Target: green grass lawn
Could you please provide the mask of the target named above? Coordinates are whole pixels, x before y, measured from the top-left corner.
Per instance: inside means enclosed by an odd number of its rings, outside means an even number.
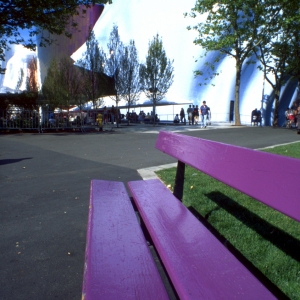
[[[277,286],[291,299],[300,299],[300,223],[229,187],[206,175],[190,167],[186,167],[183,202],[187,207],[191,206],[200,214],[237,249]],[[300,143],[295,143],[289,145],[266,149],[265,151],[288,156],[300,159]],[[175,168],[158,171],[157,174],[170,189],[174,188]],[[299,184],[296,178],[294,184]],[[299,198],[299,194],[294,196]]]

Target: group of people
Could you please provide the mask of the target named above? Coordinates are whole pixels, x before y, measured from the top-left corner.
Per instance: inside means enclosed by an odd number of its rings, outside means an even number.
[[[103,111],[103,123],[106,124],[109,122],[111,122],[113,125],[119,115],[119,120],[120,118],[120,110],[115,108],[113,104],[112,107],[108,110],[106,106],[104,106]]]
[[[199,123],[199,118],[201,115],[201,119],[202,127],[206,128],[207,126],[207,122],[209,118],[210,114],[210,108],[207,106],[206,101],[203,101],[201,106],[198,109],[198,105],[189,105],[189,108],[187,109],[188,119],[189,125],[198,125]],[[181,123],[179,122],[186,124],[185,113],[184,109],[182,107],[179,116],[177,113],[174,119],[174,123]]]
[[[297,134],[300,134],[300,102],[298,105],[295,101],[293,105],[291,108],[287,108],[287,109],[285,112],[285,116],[287,121],[286,126],[287,127],[292,127],[293,124],[296,128],[297,126]]]
[[[139,121],[142,123],[149,123],[154,121],[153,111],[152,110],[150,115],[149,111],[146,115],[144,111],[141,111],[139,115],[138,120]],[[156,113],[155,115],[155,122],[158,123],[159,121],[158,115]]]

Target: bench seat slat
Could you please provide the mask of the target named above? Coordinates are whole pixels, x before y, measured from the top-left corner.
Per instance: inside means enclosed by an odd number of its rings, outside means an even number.
[[[178,294],[181,299],[275,299],[272,293],[265,288],[255,276],[251,273],[213,236],[205,226],[198,221],[180,201],[176,199],[164,185],[158,179],[143,181],[132,181],[128,183],[131,193],[143,220],[150,234],[158,252]]]
[[[300,186],[297,181],[300,177],[300,160],[292,158],[250,149],[202,139],[174,133],[161,131],[156,142],[156,148],[173,157],[205,173],[230,186],[258,200],[298,221],[300,221]]]
[[[96,180],[92,180],[91,185],[89,218],[87,234],[87,240],[85,266],[83,290],[83,299],[90,300],[103,299],[107,300],[112,299],[120,300],[121,299],[168,299],[168,297],[144,236],[123,183],[119,182]]]

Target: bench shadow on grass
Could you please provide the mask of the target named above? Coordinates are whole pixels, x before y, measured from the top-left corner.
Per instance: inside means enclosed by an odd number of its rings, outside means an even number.
[[[278,287],[257,268],[238,250],[222,235],[207,221],[212,212],[221,208],[225,210],[237,219],[245,224],[254,230],[264,238],[272,243],[284,252],[296,260],[300,262],[300,254],[299,250],[300,246],[300,241],[289,234],[276,227],[255,214],[222,193],[218,192],[212,192],[204,195],[207,197],[218,205],[218,207],[207,214],[203,217],[193,206],[189,206],[188,208],[200,222],[208,228],[215,236],[241,263],[247,267],[249,271],[257,277],[278,299],[289,299]]]
[[[255,231],[278,248],[291,257],[299,262],[300,262],[300,241],[296,238],[270,223],[236,202],[222,193],[218,192],[212,192],[204,196],[206,196],[237,219],[242,222],[248,227]]]

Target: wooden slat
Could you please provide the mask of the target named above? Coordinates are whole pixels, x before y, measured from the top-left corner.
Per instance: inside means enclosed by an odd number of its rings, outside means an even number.
[[[296,183],[300,177],[300,160],[250,149],[207,140],[174,133],[160,131],[156,144],[156,148],[193,167],[242,192],[289,216],[300,222],[300,185]]]
[[[180,201],[176,199],[164,185],[158,180],[148,180],[146,181],[137,181],[129,182],[129,187],[135,202],[163,263],[181,300],[188,299],[276,299],[273,295],[210,233],[208,229],[197,220]]]
[[[107,300],[112,299],[118,300],[123,299],[168,299],[168,297],[139,224],[123,183],[98,180],[92,180],[91,184],[90,205],[88,227],[83,292],[83,299],[90,300],[103,299]]]

